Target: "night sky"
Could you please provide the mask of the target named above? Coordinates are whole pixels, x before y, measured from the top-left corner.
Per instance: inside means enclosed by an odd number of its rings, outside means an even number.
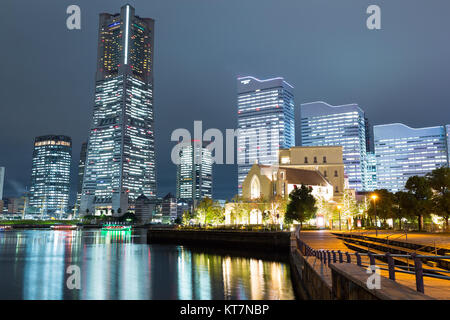
[[[322,100],[332,104],[358,103],[366,112],[372,125],[401,122],[414,127],[434,126],[450,123],[448,104],[450,100],[450,2],[445,0],[369,0],[130,0],[138,16],[155,18],[154,95],[158,189],[159,196],[175,191],[176,170],[170,159],[170,152],[174,144],[169,138],[175,128],[193,129],[193,120],[203,120],[203,129],[216,128],[223,130],[237,127],[236,77],[249,74],[262,79],[281,75],[294,86],[296,109],[301,103]],[[121,0],[0,0],[0,62],[0,166],[6,166],[5,196],[19,196],[30,183],[33,142],[35,136],[49,134],[63,134],[73,137],[72,185],[72,202],[76,191],[76,173],[81,143],[87,139],[92,115],[97,42],[98,14],[102,12],[117,13],[126,2]],[[214,169],[214,198],[223,199],[232,197],[237,190],[237,171],[234,165],[216,165]],[[372,32],[366,28],[366,7],[377,3],[382,9],[382,30]],[[72,4],[80,5],[82,13],[81,30],[67,30],[66,25],[66,8]]]

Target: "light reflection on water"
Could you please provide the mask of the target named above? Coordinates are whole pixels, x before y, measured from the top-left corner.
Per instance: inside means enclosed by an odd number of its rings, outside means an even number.
[[[285,263],[251,258],[193,251],[183,246],[146,244],[145,233],[137,231],[72,231],[27,230],[0,232],[0,299],[48,299],[52,300],[67,299],[195,299],[294,299],[290,278],[289,266]],[[66,272],[68,265],[78,265],[81,271],[81,290],[68,290],[66,283],[69,276]]]

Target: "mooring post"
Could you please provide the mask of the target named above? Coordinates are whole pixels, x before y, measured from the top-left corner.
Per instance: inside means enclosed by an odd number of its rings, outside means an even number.
[[[361,261],[361,257],[359,253],[357,251],[355,254],[357,262],[357,265],[361,267],[362,265]]]
[[[387,262],[388,262],[389,275],[389,279],[395,281],[395,265],[394,260],[391,254],[389,253],[390,252],[386,253]]]
[[[351,257],[349,253],[350,252],[346,252],[347,263],[351,263]]]
[[[412,258],[414,261],[415,270],[416,280],[416,287],[418,292],[424,293],[423,271],[423,269],[422,262],[420,258],[418,258],[416,253],[412,253],[414,254],[411,254]]]

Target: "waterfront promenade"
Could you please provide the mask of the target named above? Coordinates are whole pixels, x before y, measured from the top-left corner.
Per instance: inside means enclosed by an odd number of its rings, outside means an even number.
[[[335,234],[339,234],[339,232],[326,230],[320,230],[316,231],[300,231],[300,239],[314,249],[318,250],[322,249],[327,250],[331,250],[354,253],[355,251],[348,248],[343,240],[339,239]],[[407,235],[407,241],[404,236],[402,241],[410,242],[425,246],[430,246],[434,245],[441,248],[450,248],[450,236],[445,234],[433,234],[413,233]],[[450,280],[442,280],[425,276],[424,281],[425,294],[436,299],[450,299]],[[416,290],[415,275],[396,272],[396,282]],[[331,281],[331,273],[329,268],[325,266],[321,266],[319,261],[314,267],[326,280]],[[402,234],[389,231],[378,231],[378,238],[384,238],[390,235],[399,242],[398,236]],[[365,236],[375,237],[375,231],[364,232]],[[389,277],[388,270],[381,270],[381,275],[387,278]],[[368,257],[363,255],[363,264],[369,264]],[[383,264],[383,261],[376,260],[376,264]],[[306,259],[316,259],[311,256]],[[401,271],[397,267],[395,271]],[[358,235],[358,232],[353,233]],[[352,260],[355,259],[353,255]]]

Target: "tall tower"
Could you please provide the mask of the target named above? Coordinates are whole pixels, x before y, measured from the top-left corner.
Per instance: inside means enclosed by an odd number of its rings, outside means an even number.
[[[339,106],[332,106],[324,102],[318,102],[306,103],[301,105],[301,136],[302,146],[343,146],[343,151],[345,174],[347,175],[349,187],[358,191],[364,191],[366,182],[365,178],[366,168],[366,150],[368,143],[366,135],[366,130],[368,122],[362,109],[356,104],[351,104]]]
[[[156,197],[156,180],[154,134],[153,83],[153,63],[154,19],[136,17],[134,8],[128,4],[123,6],[118,14],[100,14],[99,23],[97,69],[93,119],[88,143],[86,164],[82,192],[80,209],[82,214],[118,214],[119,208],[123,214],[134,205],[134,201],[141,193],[150,198]]]
[[[281,77],[264,80],[260,80],[251,76],[243,77],[237,79],[238,101],[238,127],[239,131],[238,138],[238,193],[242,196],[242,184],[252,166],[256,162],[262,164],[269,165],[278,164],[278,152],[280,148],[289,148],[295,145],[294,108],[294,102],[293,87]]]
[[[47,135],[35,138],[33,155],[29,206],[34,208],[35,212],[42,214],[60,214],[66,212],[69,198],[70,180],[70,172],[72,145],[71,138],[66,136]]]
[[[78,175],[77,194],[75,208],[76,208],[76,212],[78,215],[80,206],[82,189],[85,167],[87,151],[87,142],[83,142],[81,148],[80,154],[80,158],[78,164]]]
[[[213,163],[212,158],[211,151],[206,148],[208,142],[204,142],[203,144],[193,142],[191,145],[187,145],[181,148],[179,156],[180,162],[177,166],[177,199],[183,200],[190,203],[193,203],[197,200],[201,200],[206,197],[212,198],[212,167]]]

